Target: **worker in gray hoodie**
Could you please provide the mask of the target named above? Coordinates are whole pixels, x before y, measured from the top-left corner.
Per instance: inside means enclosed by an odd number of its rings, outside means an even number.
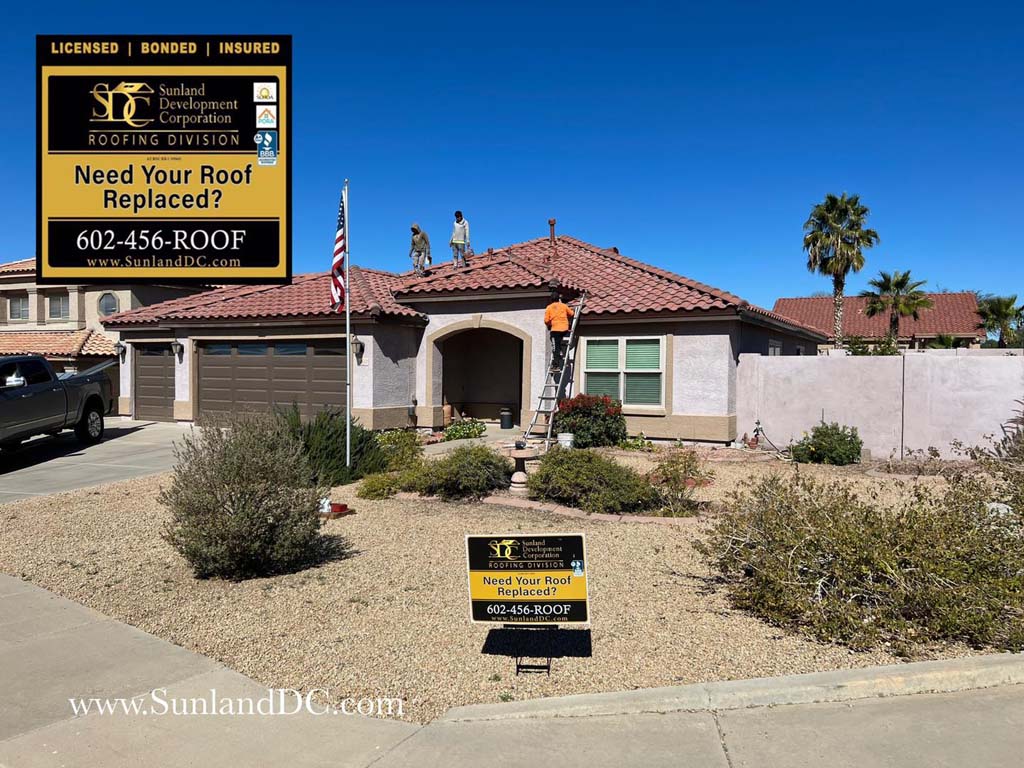
[[[471,253],[470,244],[469,223],[463,216],[462,211],[455,211],[455,219],[451,236],[450,241],[453,257],[453,263],[455,267],[463,267],[468,266],[467,258],[467,254]]]
[[[431,261],[430,250],[430,242],[427,233],[421,229],[417,223],[412,223],[411,228],[412,235],[411,240],[410,256],[413,262],[413,270],[415,275],[420,276],[424,275],[426,268],[430,266]]]

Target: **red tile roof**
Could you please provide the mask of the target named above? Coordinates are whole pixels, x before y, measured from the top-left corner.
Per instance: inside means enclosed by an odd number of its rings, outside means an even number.
[[[6,263],[0,265],[0,274],[35,274],[36,258],[30,258]]]
[[[119,313],[105,319],[104,324],[111,327],[172,321],[261,318],[332,317],[329,273],[296,275],[290,285],[232,285]],[[376,270],[352,266],[350,272],[351,313],[356,316],[390,315],[420,319],[421,314],[409,307],[397,304],[390,290],[402,280],[400,276]]]
[[[927,338],[943,334],[954,336],[985,338],[985,332],[977,328],[980,321],[975,293],[927,293],[934,307],[920,312],[918,321],[910,317],[901,318],[899,326],[899,338],[908,340],[911,336]],[[831,296],[799,298],[782,298],[775,301],[774,311],[817,329],[833,340],[833,300]],[[844,298],[843,335],[875,339],[884,337],[889,331],[889,317],[887,313],[869,317],[866,311],[868,298],[848,296]]]
[[[84,355],[95,356],[111,356],[115,354],[112,341],[102,333],[89,329],[62,331],[0,331],[0,355],[36,354],[51,357],[76,357]]]
[[[350,291],[353,315],[388,315],[426,319],[409,305],[422,298],[521,289],[545,290],[553,279],[571,290],[589,293],[584,315],[648,315],[687,313],[750,314],[789,326],[816,337],[821,333],[781,314],[757,307],[730,293],[566,236],[557,236],[553,244],[547,236],[474,256],[468,268],[455,268],[449,263],[436,266],[428,276],[398,275],[352,265]],[[291,286],[230,286],[125,312],[106,319],[108,326],[183,320],[263,318],[330,315],[329,276],[323,274],[297,276]]]

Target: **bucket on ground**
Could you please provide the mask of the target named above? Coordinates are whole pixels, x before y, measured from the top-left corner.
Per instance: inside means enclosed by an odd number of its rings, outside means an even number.
[[[557,436],[558,443],[560,447],[570,449],[573,447],[574,438],[574,434],[566,432],[564,433],[558,433]]]
[[[502,407],[499,412],[500,420],[500,428],[503,430],[509,430],[513,428],[513,413],[511,408],[507,407]]]

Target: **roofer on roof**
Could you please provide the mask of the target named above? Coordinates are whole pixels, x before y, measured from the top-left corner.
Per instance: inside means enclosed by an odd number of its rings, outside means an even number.
[[[449,243],[452,249],[453,259],[453,263],[455,267],[463,267],[468,266],[467,259],[467,252],[471,253],[470,248],[470,242],[469,223],[463,216],[462,212],[457,210],[454,215],[455,219],[453,226],[452,234]]]
[[[412,235],[411,240],[410,256],[413,262],[413,271],[416,276],[420,276],[424,275],[426,268],[430,266],[431,262],[430,249],[430,242],[427,233],[421,229],[417,223],[412,223],[411,228]]]

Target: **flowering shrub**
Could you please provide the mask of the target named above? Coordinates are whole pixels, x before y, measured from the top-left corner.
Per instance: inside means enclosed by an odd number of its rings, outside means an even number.
[[[626,425],[620,403],[606,396],[597,396],[581,394],[569,399],[562,400],[555,415],[555,423],[554,428],[556,433],[570,432],[574,434],[574,447],[581,448],[618,445],[627,438]]]
[[[863,444],[855,427],[847,427],[834,423],[828,424],[822,423],[813,428],[810,435],[806,435],[798,442],[792,445],[790,449],[791,455],[794,460],[801,463],[817,463],[841,466],[859,462]]]
[[[474,419],[464,419],[452,423],[444,430],[444,440],[447,441],[480,437],[484,435],[486,431],[486,424],[480,420]]]

